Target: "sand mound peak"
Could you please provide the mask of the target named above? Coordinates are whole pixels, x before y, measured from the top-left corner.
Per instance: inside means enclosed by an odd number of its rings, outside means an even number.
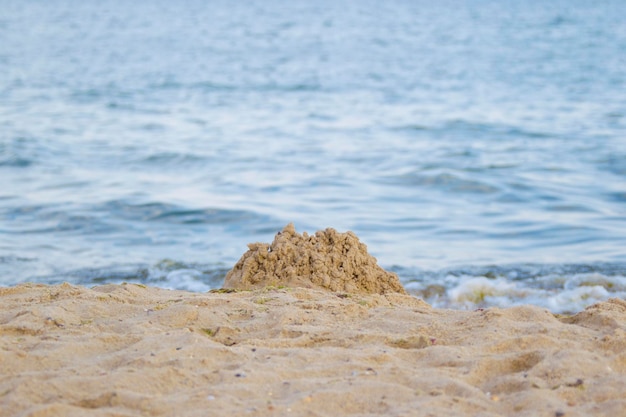
[[[313,235],[297,233],[293,224],[291,223],[276,235],[272,243],[252,243],[248,245],[249,249],[226,275],[224,288],[251,289],[272,286],[283,286],[328,289],[337,292],[360,293],[406,293],[397,276],[379,267],[375,258],[367,253],[367,246],[361,242],[353,232],[340,233],[330,227]]]

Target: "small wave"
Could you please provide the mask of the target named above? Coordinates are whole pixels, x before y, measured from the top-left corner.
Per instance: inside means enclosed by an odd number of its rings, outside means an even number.
[[[450,308],[473,309],[477,308],[498,307],[504,308],[516,305],[530,304],[544,307],[555,313],[570,314],[577,312],[594,303],[607,300],[611,296],[624,296],[626,292],[622,291],[610,291],[601,285],[583,286],[568,288],[560,288],[549,291],[527,286],[521,281],[512,282],[505,279],[490,279],[483,277],[469,277],[447,291],[445,297],[441,297],[432,304],[436,306],[443,306]]]
[[[472,135],[479,133],[488,137],[500,138],[503,137],[515,137],[533,139],[543,139],[555,136],[550,133],[532,130],[516,126],[496,123],[465,121],[467,120],[452,120],[437,124],[408,124],[392,126],[388,127],[392,131],[402,132],[412,135],[421,135],[427,133],[452,139],[458,137],[464,140],[467,138],[468,134]]]
[[[0,264],[7,263],[28,262],[36,261],[36,258],[19,257],[19,256],[8,255],[6,256],[0,256]]]
[[[5,143],[0,143],[0,167],[7,167],[22,168],[27,167],[35,163],[37,153],[42,151],[43,149],[38,150],[38,144],[33,139],[22,137],[16,137]]]
[[[3,153],[0,148],[0,167],[15,167],[20,168],[27,167],[33,164],[34,161],[31,159],[25,158],[15,154],[9,153]]]
[[[555,313],[571,313],[579,311],[592,304],[613,297],[626,297],[626,264],[618,263],[599,263],[593,264],[550,265],[525,265],[472,267],[450,270],[413,272],[400,269],[396,270],[409,291],[437,307],[468,309],[491,307],[506,307],[514,305],[530,304],[544,307]]]
[[[209,91],[235,91],[248,92],[252,91],[263,92],[270,92],[274,91],[279,92],[315,92],[321,90],[321,85],[316,83],[281,83],[277,82],[259,83],[225,84],[205,82],[192,85],[194,87]]]
[[[490,194],[500,192],[499,188],[482,181],[466,179],[454,174],[446,173],[442,173],[431,175],[425,174],[422,172],[412,172],[392,177],[387,177],[386,181],[400,185],[414,187],[426,187],[438,189],[442,191],[460,193],[485,194]]]
[[[9,234],[44,234],[66,232],[79,232],[83,234],[101,233],[102,232],[110,233],[115,227],[93,214],[84,214],[78,209],[67,208],[55,205],[35,205],[33,206],[23,206],[5,210],[3,214],[12,220],[2,232]]]
[[[407,125],[391,126],[389,130],[396,131],[414,133],[427,131],[432,130],[432,127],[426,125],[414,124],[405,124]]]
[[[251,223],[258,224],[266,224],[269,219],[253,211],[216,208],[212,207],[195,209],[172,204],[160,203],[133,204],[117,200],[93,206],[52,206],[48,205],[24,206],[5,210],[3,215],[12,220],[2,232],[10,234],[39,234],[76,232],[82,235],[109,234],[116,232],[121,232],[129,238],[130,234],[124,232],[128,227],[129,222],[133,223],[135,232],[142,229],[141,222],[187,225],[209,224],[226,226],[235,224],[242,225]]]
[[[622,203],[626,202],[626,191],[624,192],[617,192],[607,193],[607,195],[608,199],[615,202]]]
[[[207,163],[207,158],[197,154],[193,154],[173,152],[158,152],[147,156],[142,159],[141,162],[147,165],[162,168],[164,165],[169,166],[181,166],[198,165]]]
[[[214,288],[218,288],[222,286],[224,278],[230,268],[211,265],[191,264],[164,259],[148,269],[148,275],[145,283],[162,286],[172,289],[181,289],[191,291],[207,291]]]
[[[221,287],[224,278],[229,269],[218,265],[187,263],[168,259],[164,259],[152,265],[118,265],[96,268],[84,268],[47,276],[33,277],[31,281],[53,284],[67,282],[78,285],[92,286],[112,283],[119,284],[124,282],[155,286],[162,288],[201,292]]]
[[[459,133],[474,132],[478,132],[485,134],[495,135],[498,137],[504,136],[511,137],[521,137],[531,139],[542,139],[554,137],[554,134],[526,129],[518,126],[496,123],[488,123],[463,120],[451,120],[440,126],[437,130],[445,134],[451,134],[455,135]]]
[[[608,276],[622,276],[626,275],[626,263],[621,263],[597,262],[599,263],[579,264],[519,264],[503,265],[469,266],[450,269],[445,269],[434,271],[425,271],[409,268],[405,268],[397,266],[390,268],[395,272],[406,277],[408,281],[421,277],[427,279],[435,279],[445,276],[459,277],[468,276],[483,276],[489,278],[496,278],[500,277],[512,280],[536,280],[543,276],[560,275],[564,275],[591,274],[595,273]]]
[[[252,92],[311,92],[320,91],[322,87],[319,83],[309,82],[298,82],[294,83],[282,82],[247,82],[243,81],[235,83],[216,81],[203,81],[188,83],[167,80],[161,82],[146,84],[145,91],[147,92],[175,90],[196,91],[207,93],[224,92],[228,93],[237,92],[247,93]]]
[[[618,155],[611,155],[607,157],[599,159],[595,161],[596,165],[601,169],[605,170],[619,176],[623,176],[626,177],[626,154]]]
[[[259,220],[260,216],[252,211],[215,208],[210,207],[206,208],[194,209],[177,205],[157,202],[141,204],[133,204],[118,200],[109,202],[99,207],[94,208],[95,211],[104,211],[115,217],[133,221],[158,222],[182,224],[229,224],[243,222],[250,220]]]

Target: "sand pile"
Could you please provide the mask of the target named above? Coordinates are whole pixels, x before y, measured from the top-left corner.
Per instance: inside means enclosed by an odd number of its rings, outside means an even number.
[[[331,228],[309,235],[305,232],[301,235],[296,232],[293,224],[289,224],[277,235],[272,243],[253,243],[248,245],[249,249],[229,272],[225,279],[224,288],[246,289],[246,290],[271,286],[278,287],[282,286],[327,289],[335,292],[358,293],[365,294],[406,293],[396,275],[381,268],[374,257],[368,254],[366,245],[360,242],[357,236],[351,232],[339,233]]]

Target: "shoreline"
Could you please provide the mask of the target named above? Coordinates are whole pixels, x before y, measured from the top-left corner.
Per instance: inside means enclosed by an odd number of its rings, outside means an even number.
[[[597,303],[576,314],[562,317],[537,306],[480,309],[473,311],[437,309],[414,297],[394,293],[382,295],[337,293],[305,288],[261,289],[249,291],[197,293],[148,287],[136,284],[110,284],[89,288],[72,285],[23,284],[11,287],[0,287],[0,407],[11,415],[37,416],[120,415],[301,415],[320,416],[343,415],[537,415],[556,416],[619,415],[626,407],[626,301],[617,298]]]

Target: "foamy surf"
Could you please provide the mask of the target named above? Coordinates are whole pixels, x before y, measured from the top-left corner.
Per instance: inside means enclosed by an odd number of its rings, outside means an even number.
[[[458,274],[447,272],[441,274],[435,279],[431,276],[424,280],[415,279],[405,284],[408,291],[437,307],[460,309],[475,309],[495,306],[500,307],[529,304],[543,307],[555,313],[571,313],[579,311],[590,305],[613,297],[622,298],[626,297],[626,274],[613,272],[612,274],[598,272],[571,274],[548,273],[528,279],[511,279],[507,276],[493,276]],[[509,270],[509,275],[514,274],[516,270]]]

